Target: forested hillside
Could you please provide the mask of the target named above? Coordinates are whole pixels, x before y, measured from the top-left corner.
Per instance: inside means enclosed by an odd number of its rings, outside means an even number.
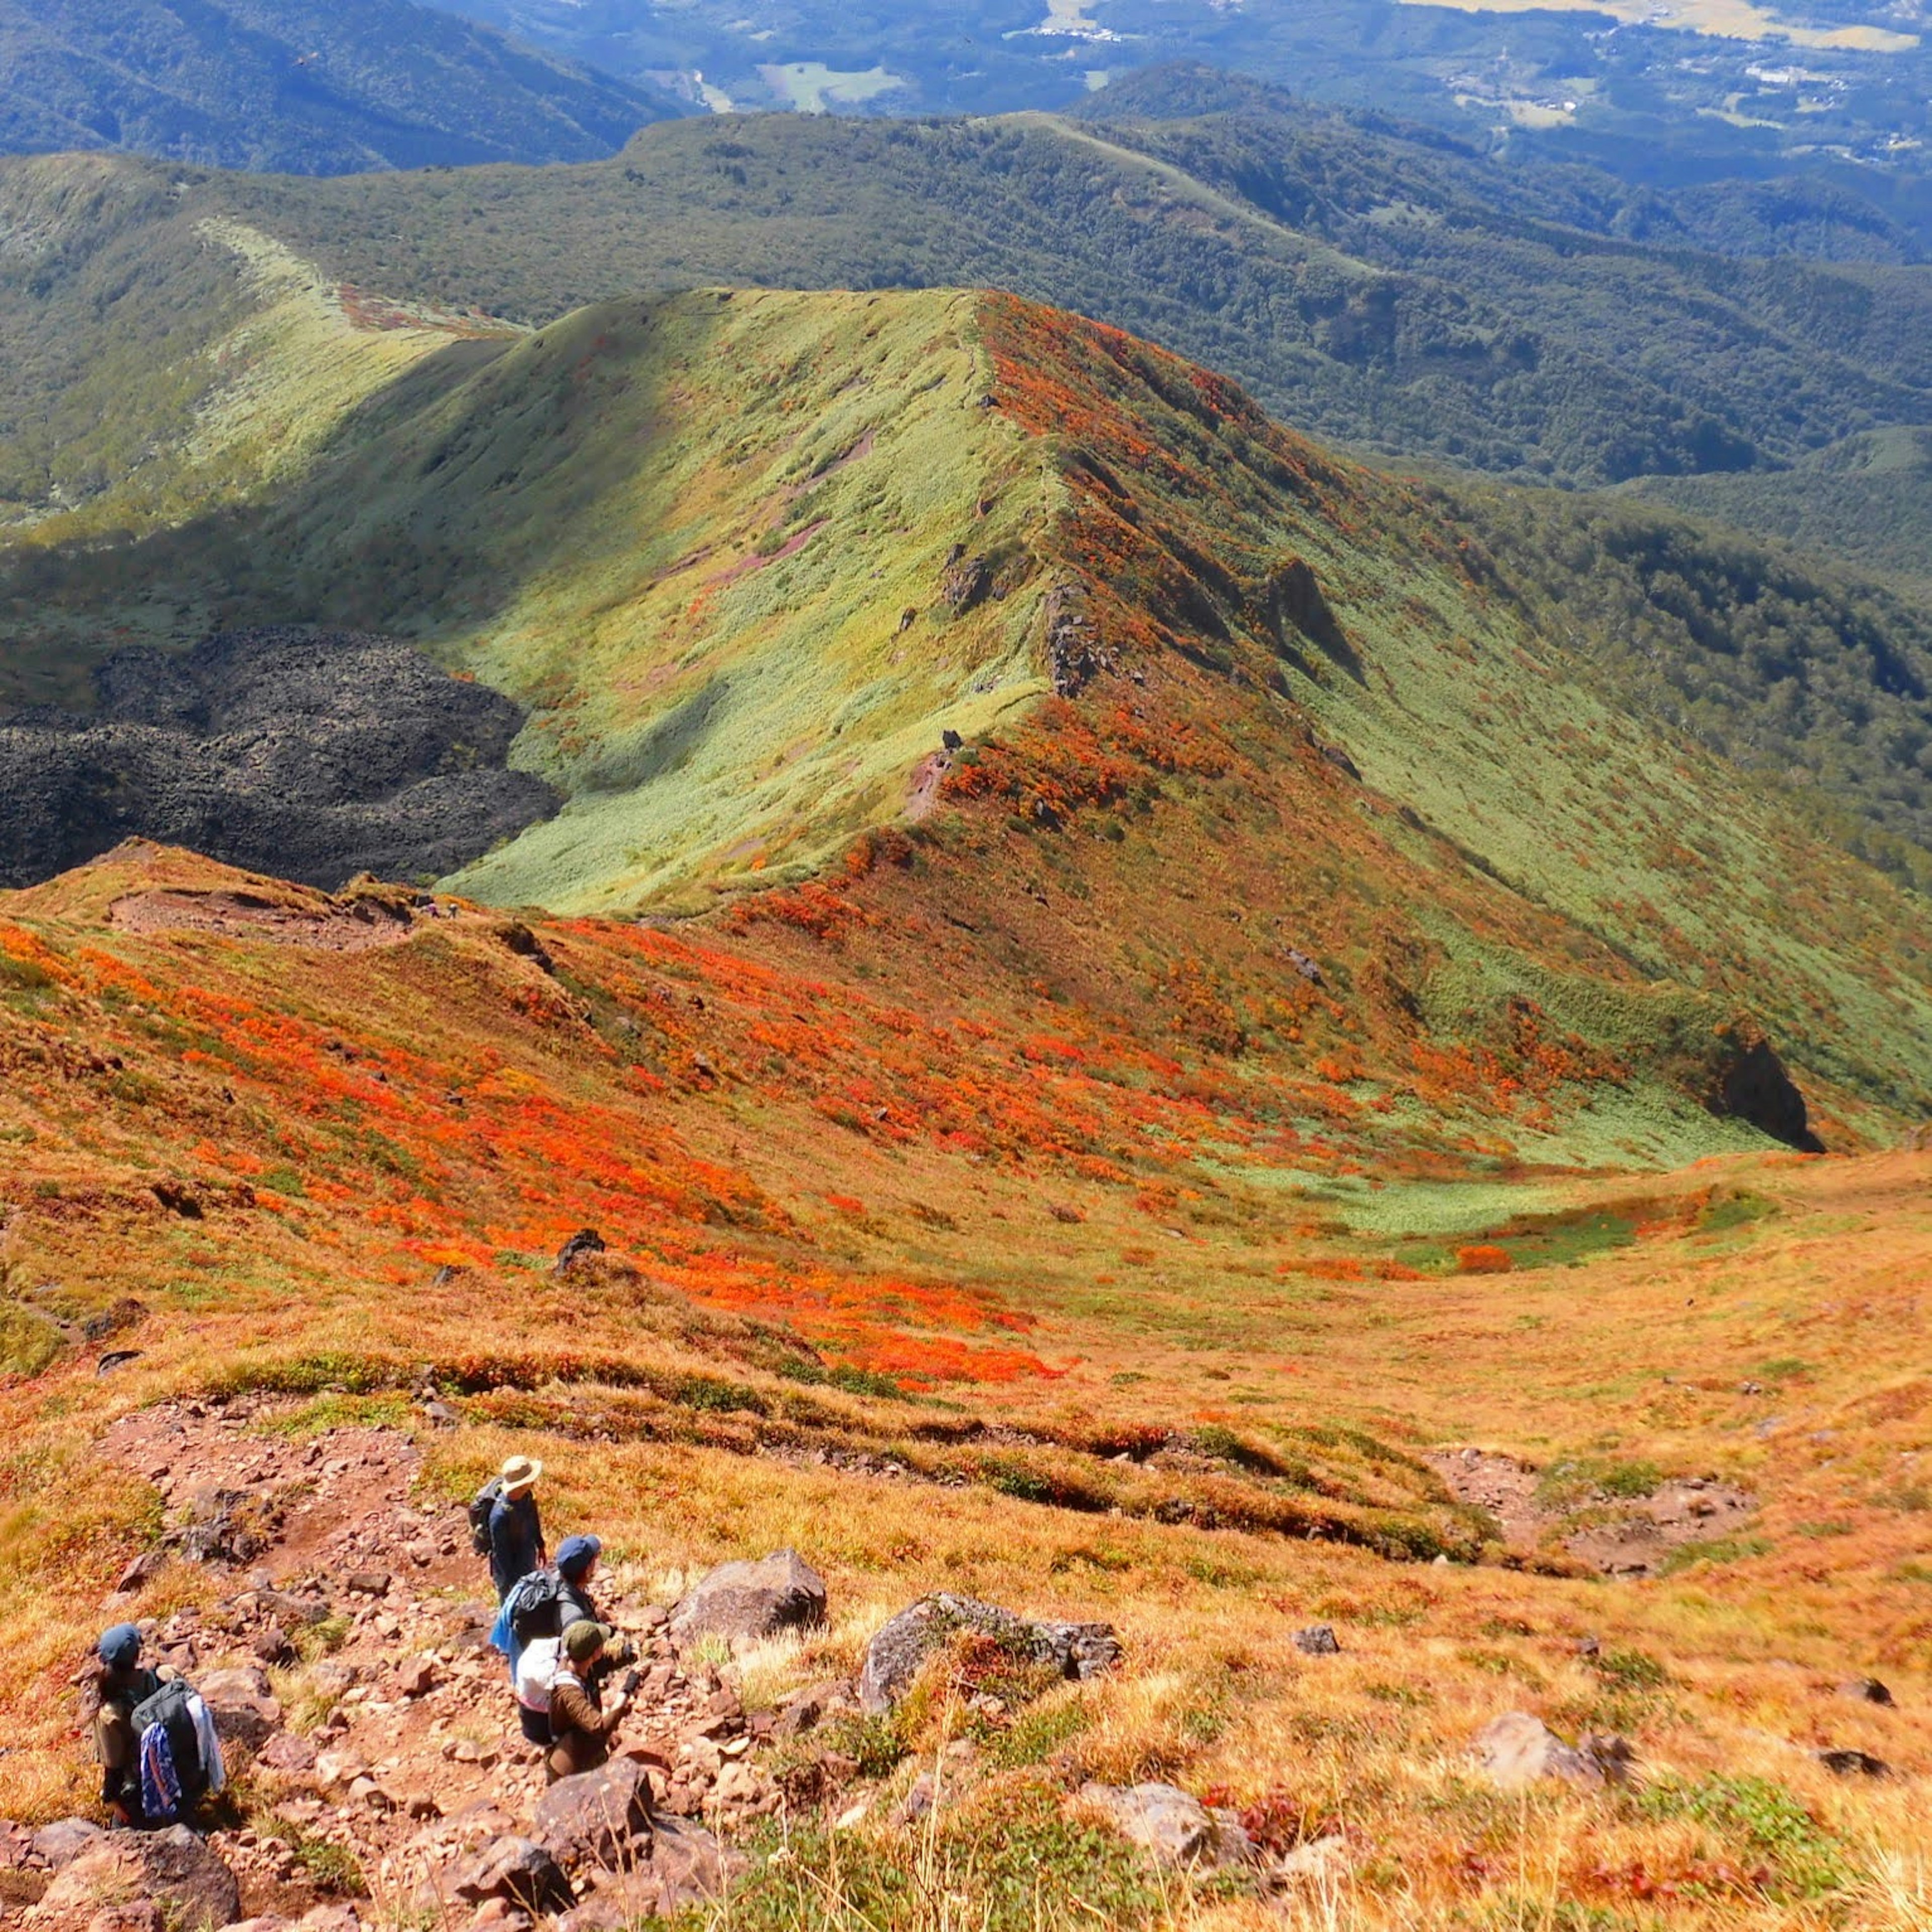
[[[862,122],[788,116],[665,123],[644,130],[618,160],[571,174],[520,172],[206,184],[208,196],[268,226],[341,278],[539,322],[585,302],[638,289],[729,283],[794,286],[1000,285],[1120,324],[1237,376],[1296,425],[1384,454],[1432,454],[1498,472],[1584,482],[1774,464],[1875,424],[1932,421],[1932,269],[1890,263],[1770,264],[1640,244],[1565,223],[1586,191],[1568,175],[1515,176],[1424,136],[1365,134],[1347,121],[1305,111],[1156,123],[1015,117],[988,122]],[[1554,197],[1554,214],[1532,220],[1524,208]]]
[[[483,162],[582,160],[611,153],[642,123],[681,110],[661,89],[598,75],[407,0],[212,0],[190,8],[152,0],[0,0],[0,152],[116,148],[201,165],[314,174]]]

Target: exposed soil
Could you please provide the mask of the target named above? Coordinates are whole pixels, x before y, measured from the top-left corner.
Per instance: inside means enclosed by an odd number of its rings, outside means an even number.
[[[556,808],[556,795],[542,780],[505,764],[525,714],[500,693],[448,676],[405,641],[363,634],[282,628],[232,632],[209,638],[184,655],[134,649],[109,657],[96,671],[97,709],[86,715],[38,710],[0,718],[0,886],[26,886],[93,858],[135,835],[187,846],[226,862],[332,890],[365,870],[394,879],[439,876],[456,869]]]
[[[1757,1507],[1754,1497],[1711,1478],[1672,1478],[1642,1498],[1621,1498],[1599,1491],[1564,1507],[1546,1507],[1536,1498],[1542,1472],[1512,1457],[1472,1447],[1435,1451],[1425,1457],[1460,1501],[1484,1509],[1498,1520],[1508,1548],[1525,1553],[1558,1549],[1604,1576],[1635,1578],[1654,1574],[1672,1550],[1731,1534]]]
[[[397,944],[409,937],[416,923],[408,910],[382,901],[340,901],[318,896],[312,903],[292,897],[276,902],[238,891],[199,892],[169,889],[126,895],[108,908],[108,922],[120,929],[145,934],[172,931],[195,931],[347,953]]]

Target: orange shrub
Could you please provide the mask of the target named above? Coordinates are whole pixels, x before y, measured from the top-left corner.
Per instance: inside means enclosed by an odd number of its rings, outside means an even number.
[[[1510,1271],[1514,1259],[1507,1250],[1493,1244],[1478,1244],[1460,1247],[1456,1251],[1458,1271],[1465,1274],[1499,1274]]]

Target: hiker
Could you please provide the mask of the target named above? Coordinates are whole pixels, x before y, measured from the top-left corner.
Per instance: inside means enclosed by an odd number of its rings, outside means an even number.
[[[545,1766],[548,1782],[596,1769],[608,1761],[612,1738],[635,1688],[635,1672],[616,1689],[607,1707],[602,1702],[598,1682],[606,1646],[605,1627],[586,1618],[571,1623],[561,1639],[562,1659],[550,1694],[549,1717],[552,1743]]]
[[[122,1624],[104,1633],[97,1646],[102,1666],[97,1682],[100,1701],[94,1721],[97,1755],[103,1765],[103,1801],[117,1822],[134,1828],[170,1823],[192,1814],[203,1797],[222,1790],[226,1772],[212,1714],[186,1680],[170,1666],[153,1670],[140,1665],[141,1635],[133,1624]]]
[[[139,1738],[132,1723],[133,1712],[178,1674],[167,1666],[158,1671],[140,1664],[142,1639],[135,1626],[123,1622],[104,1632],[97,1646],[100,1666],[96,1680],[98,1702],[93,1722],[96,1756],[103,1768],[102,1801],[116,1822],[130,1827],[142,1823],[138,1757]]]
[[[490,1573],[501,1603],[523,1577],[544,1567],[548,1556],[534,1490],[544,1468],[541,1461],[520,1455],[506,1459],[493,1486],[496,1492],[488,1510],[486,1532]]]
[[[573,1623],[581,1620],[596,1624],[603,1633],[606,1652],[599,1669],[622,1668],[635,1661],[635,1647],[604,1618],[588,1588],[601,1556],[602,1540],[592,1534],[575,1534],[560,1545],[554,1566],[533,1572],[520,1580],[505,1597],[488,1641],[506,1657],[513,1684],[518,1682],[520,1663],[526,1648],[539,1640],[558,1638]]]

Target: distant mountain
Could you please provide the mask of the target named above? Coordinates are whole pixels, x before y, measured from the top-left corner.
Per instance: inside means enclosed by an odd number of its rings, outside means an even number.
[[[314,175],[505,160],[530,163],[591,160],[613,152],[641,124],[683,111],[670,96],[646,85],[611,80],[406,0],[0,0],[0,152],[117,148],[190,164]]]

